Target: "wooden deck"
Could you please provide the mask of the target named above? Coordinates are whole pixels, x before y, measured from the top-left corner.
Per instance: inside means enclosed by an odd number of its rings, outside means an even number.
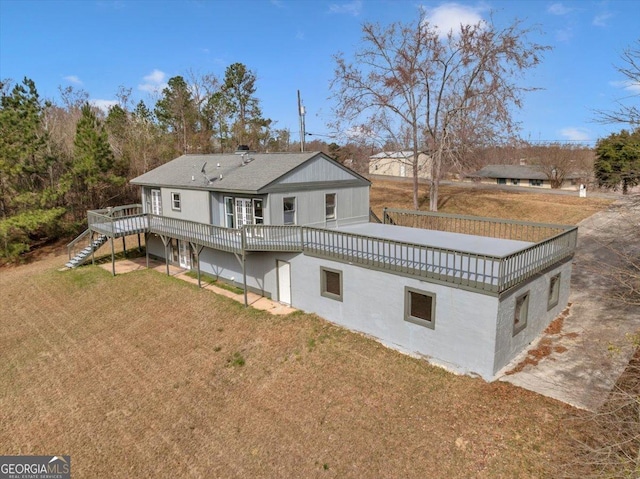
[[[499,294],[540,272],[573,255],[577,239],[577,228],[465,217],[460,217],[458,225],[464,225],[464,231],[489,231],[489,234],[470,235],[483,240],[490,236],[497,243],[504,242],[503,254],[485,254],[429,244],[429,235],[424,235],[424,241],[407,241],[407,228],[390,225],[375,225],[384,229],[384,234],[372,235],[359,234],[349,230],[315,228],[303,226],[246,225],[239,229],[229,228],[142,213],[134,207],[128,206],[109,216],[103,212],[89,212],[89,229],[113,238],[135,234],[150,233],[192,243],[196,245],[239,254],[269,251],[299,252],[336,261],[352,263],[373,269],[457,285],[464,288],[492,294]],[[438,226],[439,235],[461,236],[461,233],[446,233],[457,225],[451,222],[452,215],[435,215],[439,222],[444,217],[452,226]],[[425,213],[420,213],[423,224]],[[465,237],[470,238],[469,233],[462,233]],[[539,241],[534,242],[526,241],[533,238]]]

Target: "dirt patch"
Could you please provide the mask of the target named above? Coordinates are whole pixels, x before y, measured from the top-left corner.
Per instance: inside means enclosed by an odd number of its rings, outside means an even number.
[[[513,368],[505,373],[505,375],[512,375],[521,371],[528,366],[537,366],[542,359],[550,357],[552,353],[562,354],[569,350],[564,345],[553,345],[556,340],[567,337],[572,338],[578,337],[578,333],[571,333],[561,334],[563,329],[564,321],[570,313],[571,303],[568,303],[568,305],[547,327],[543,332],[544,335],[537,344],[535,348],[528,350],[526,357]]]
[[[556,335],[561,333],[564,323],[564,321],[570,313],[570,309],[573,304],[569,302],[566,308],[561,312],[559,316],[550,323],[544,331],[544,334],[549,335]]]

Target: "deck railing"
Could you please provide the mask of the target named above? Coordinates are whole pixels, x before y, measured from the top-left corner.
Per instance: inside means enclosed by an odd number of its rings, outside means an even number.
[[[563,225],[527,222],[459,215],[430,212],[426,212],[384,208],[383,213],[383,223],[416,228],[489,237],[501,239],[517,240],[536,243],[555,236],[571,228]]]
[[[89,229],[111,237],[118,237],[145,232],[148,228],[148,217],[143,213],[141,205],[137,204],[97,210],[92,210],[88,211],[88,221]]]
[[[467,252],[452,249],[442,248],[332,230],[303,227],[304,246],[303,253],[339,261],[353,263],[376,269],[441,281],[488,292],[499,292],[501,257]]]
[[[202,223],[149,214],[149,232],[157,234],[169,236],[178,240],[194,242],[200,245],[228,252],[241,252],[243,243],[242,238],[242,230],[234,229]]]
[[[129,205],[120,209],[89,211],[89,229],[115,237],[145,231],[228,252],[239,253],[250,251],[283,251],[298,252],[343,262],[353,263],[374,269],[439,281],[482,292],[501,293],[573,254],[577,238],[577,227],[489,219],[464,216],[427,213],[410,214],[403,210],[385,210],[384,221],[411,227],[430,226],[436,230],[523,241],[534,243],[516,252],[503,256],[481,254],[350,233],[338,230],[304,226],[248,225],[235,229],[150,214],[142,214],[140,205]]]
[[[575,250],[577,242],[577,227],[573,227],[553,237],[518,251],[505,256],[501,258],[501,271],[498,291],[504,291],[521,282],[531,277],[556,263],[572,255]]]

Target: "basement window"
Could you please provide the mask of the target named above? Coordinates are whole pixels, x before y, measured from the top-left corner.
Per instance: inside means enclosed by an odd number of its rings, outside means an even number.
[[[435,329],[435,314],[436,298],[435,294],[415,289],[409,287],[405,287],[405,312],[404,319],[409,322],[432,329]]]
[[[171,192],[171,201],[172,209],[178,211],[182,210],[181,209],[181,198],[180,193]]]
[[[321,295],[325,297],[339,301],[343,301],[342,278],[342,271],[321,267],[320,269],[321,279],[320,277],[321,285]]]
[[[561,280],[561,274],[559,273],[550,278],[549,288],[548,295],[548,311],[554,307],[558,304],[559,300],[560,287],[561,283],[560,278]]]
[[[507,183],[506,178],[497,178],[497,184],[502,185],[506,185]]]
[[[517,298],[516,297],[516,302],[514,315],[513,332],[513,336],[517,335],[521,331],[526,327],[527,323],[528,316],[529,296],[529,292],[527,292]]]
[[[529,185],[532,186],[542,186],[542,180],[538,179],[530,179],[529,181]]]

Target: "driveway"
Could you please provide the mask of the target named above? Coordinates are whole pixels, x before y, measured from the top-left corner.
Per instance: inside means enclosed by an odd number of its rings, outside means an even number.
[[[619,283],[606,274],[629,265],[628,261],[618,255],[614,251],[625,251],[635,256],[636,260],[640,264],[640,194],[617,200],[608,210],[592,215],[580,223],[578,245],[574,259],[568,315],[554,323],[555,328],[546,333],[503,370],[504,375],[499,379],[583,409],[596,410],[604,402],[620,375],[626,367],[635,349],[630,336],[640,331],[640,307],[626,304],[613,298],[615,291],[619,290]]]

